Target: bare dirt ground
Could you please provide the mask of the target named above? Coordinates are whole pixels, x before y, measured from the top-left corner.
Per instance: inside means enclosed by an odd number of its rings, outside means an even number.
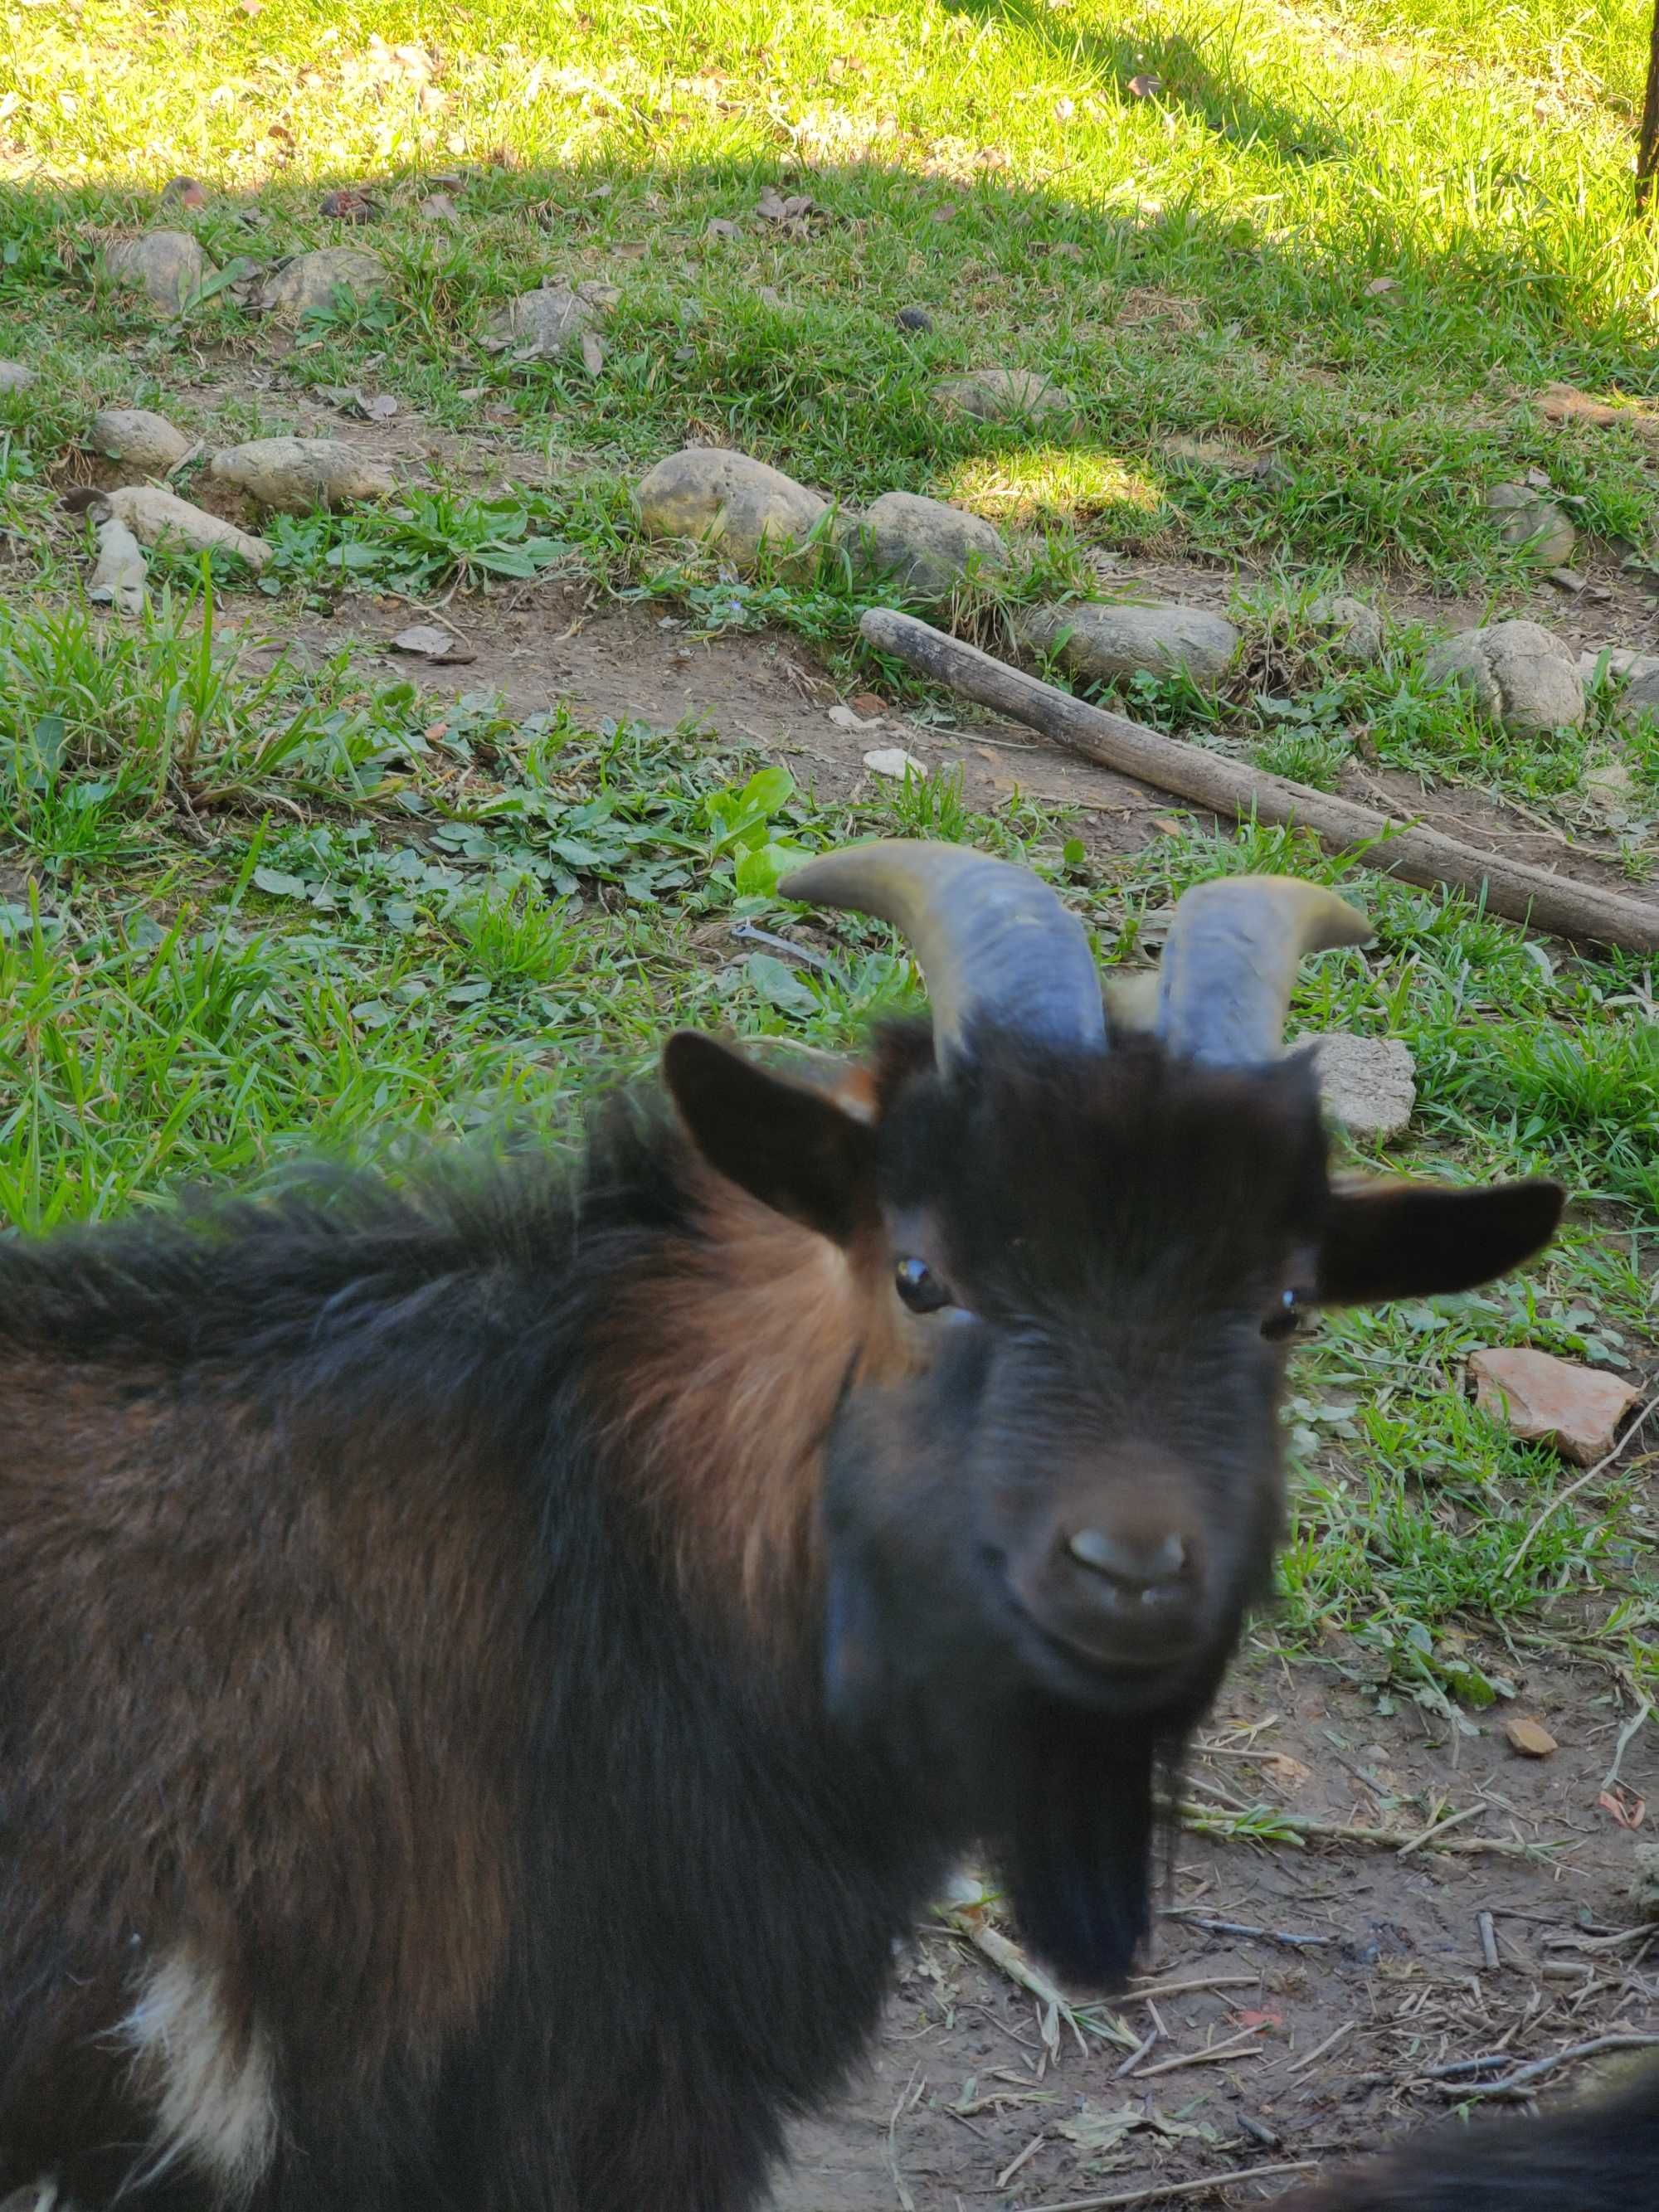
[[[1513,1709],[1542,1719],[1561,1747],[1541,1762],[1516,1756],[1490,1717],[1472,1740],[1413,1706],[1389,1717],[1340,1674],[1352,1653],[1291,1665],[1260,1655],[1230,1685],[1193,1766],[1193,1795],[1279,1806],[1333,1827],[1383,1829],[1409,1839],[1455,1811],[1480,1808],[1443,1835],[1458,1853],[1319,1837],[1300,1850],[1182,1837],[1145,1991],[1116,2008],[1143,2055],[1088,2035],[1086,2054],[1062,2026],[1046,2048],[1042,2007],[960,1939],[939,1931],[918,1937],[868,2073],[832,2113],[797,2130],[793,2170],[775,2193],[777,2212],[1012,2212],[1118,2199],[1120,2192],[1352,2153],[1446,2112],[1463,2076],[1435,2070],[1501,2051],[1494,2075],[1605,2035],[1659,2034],[1659,1926],[1629,1932],[1635,1838],[1597,1805],[1617,1737],[1596,1675],[1549,1668],[1529,1674]],[[1634,1797],[1652,1794],[1654,1761],[1638,1737],[1620,1771]],[[1267,2200],[1306,2175],[1287,2172],[1240,2182],[1228,2202]],[[1595,2062],[1576,2061],[1539,2081],[1542,2094],[1584,2085]],[[1480,1915],[1489,1913],[1495,1967],[1483,1942]],[[1205,1922],[1263,1931],[1228,1935]]]

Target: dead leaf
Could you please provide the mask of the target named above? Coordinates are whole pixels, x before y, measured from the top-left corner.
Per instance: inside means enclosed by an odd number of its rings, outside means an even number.
[[[395,651],[436,661],[465,663],[473,660],[477,655],[452,634],[432,624],[415,624],[404,629],[390,641]]]
[[[769,185],[763,191],[754,210],[762,221],[775,225],[791,228],[805,228],[809,218],[818,211],[809,195],[781,196]]]
[[[162,200],[189,210],[199,210],[206,206],[209,196],[206,188],[197,179],[185,176],[179,176],[173,179],[163,187]]]
[[[1645,1801],[1627,1789],[1623,1784],[1615,1783],[1599,1795],[1596,1802],[1621,1827],[1632,1832],[1642,1826],[1645,1815]]]
[[[1150,98],[1155,96],[1163,90],[1163,81],[1156,76],[1148,74],[1139,74],[1128,79],[1127,88],[1131,94],[1138,98]]]
[[[1285,2017],[1282,2013],[1265,2008],[1248,2008],[1236,2011],[1234,2016],[1242,2030],[1259,2031],[1264,2029],[1282,2030],[1285,2025]]]
[[[1521,1717],[1509,1717],[1503,1723],[1504,1736],[1516,1753],[1531,1759],[1544,1759],[1553,1754],[1558,1748],[1557,1740],[1538,1721]]]
[[[605,356],[603,343],[594,332],[586,330],[580,336],[580,352],[585,368],[591,376],[597,376],[602,369]]]
[[[1263,1771],[1286,1784],[1296,1784],[1308,1780],[1311,1774],[1309,1767],[1288,1753],[1276,1753],[1263,1760]]]
[[[1085,2101],[1080,2112],[1071,2121],[1060,2124],[1057,2131],[1073,2142],[1083,2155],[1097,2158],[1119,2147],[1129,2134],[1146,2129],[1170,2142],[1199,2136],[1203,2130],[1196,2124],[1175,2122],[1155,2107],[1145,2110],[1138,2104],[1127,2103],[1109,2111],[1097,2111]]]
[[[1382,296],[1398,289],[1398,280],[1390,276],[1383,276],[1370,280],[1364,288],[1364,295],[1370,297]]]
[[[705,236],[709,239],[734,240],[739,236],[739,228],[736,222],[725,218],[714,218],[706,225]]]
[[[326,218],[356,225],[363,224],[376,219],[380,212],[377,204],[365,193],[351,189],[340,189],[325,195],[319,204],[319,213]]]
[[[454,227],[460,220],[459,208],[448,193],[434,191],[418,202],[418,213],[422,220],[428,224]]]

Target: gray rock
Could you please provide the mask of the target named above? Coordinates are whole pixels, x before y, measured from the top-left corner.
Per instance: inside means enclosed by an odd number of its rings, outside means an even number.
[[[1604,760],[1587,766],[1580,784],[1588,809],[1606,826],[1618,828],[1648,811],[1637,785],[1633,769],[1626,762]]]
[[[298,256],[267,279],[258,295],[258,307],[281,323],[297,324],[307,313],[331,307],[337,291],[356,301],[364,302],[386,288],[388,280],[385,265],[377,254],[362,246],[323,247]]]
[[[649,536],[710,542],[738,567],[753,566],[764,545],[778,552],[801,546],[828,510],[828,501],[767,465],[739,452],[720,448],[690,448],[661,460],[640,483],[635,495],[641,523]]]
[[[969,573],[989,574],[1006,567],[1008,553],[1000,535],[990,523],[943,502],[899,490],[881,495],[863,514],[839,518],[835,538],[862,568],[891,577],[906,596],[931,602],[944,601]]]
[[[1542,626],[1528,621],[1504,621],[1453,636],[1434,648],[1425,659],[1425,675],[1431,684],[1451,683],[1472,695],[1483,710],[1495,717],[1514,735],[1528,735],[1582,723],[1585,709],[1584,684],[1566,647]]]
[[[302,514],[320,508],[340,508],[358,501],[389,497],[396,489],[395,479],[385,466],[345,442],[333,440],[278,437],[249,441],[216,454],[209,468],[212,479],[245,493],[268,509]]]
[[[0,395],[27,389],[38,380],[37,373],[20,363],[0,360]]]
[[[550,359],[580,349],[581,339],[618,295],[611,289],[584,286],[574,289],[556,283],[521,295],[495,313],[486,326],[483,343],[493,350],[512,349],[521,359]]]
[[[1366,1037],[1341,1031],[1306,1034],[1296,1040],[1293,1049],[1312,1045],[1322,1104],[1328,1115],[1358,1141],[1384,1143],[1403,1133],[1409,1123],[1416,1102],[1414,1060],[1406,1046],[1397,1039]]]
[[[963,413],[981,420],[1026,417],[1053,419],[1074,416],[1077,404],[1071,394],[1046,374],[1029,370],[987,368],[941,381],[934,386],[934,397],[947,411]]]
[[[198,291],[210,266],[199,243],[190,233],[160,228],[109,246],[103,258],[107,274],[116,283],[142,291],[154,307],[169,314],[177,314]]]
[[[896,312],[896,323],[900,329],[914,333],[927,333],[933,331],[934,325],[933,319],[927,310],[919,306],[911,305],[901,308]]]
[[[1370,604],[1346,593],[1334,593],[1318,597],[1308,606],[1307,617],[1310,626],[1331,635],[1332,649],[1338,658],[1356,665],[1370,665],[1381,659],[1384,647],[1385,629],[1381,614]]]
[[[1530,560],[1546,568],[1560,567],[1569,562],[1577,539],[1574,526],[1559,507],[1528,486],[1504,483],[1491,488],[1485,501],[1488,510],[1501,516],[1500,534],[1504,544],[1525,549]]]
[[[100,411],[94,418],[89,438],[99,452],[126,465],[147,471],[164,471],[177,465],[191,450],[191,441],[163,416],[149,410],[133,409],[109,409]]]
[[[1659,657],[1622,649],[1600,653],[1585,652],[1579,656],[1578,669],[1586,684],[1593,681],[1603,660],[1607,673],[1623,679],[1622,688],[1613,709],[1619,720],[1632,723],[1644,714],[1659,719]]]
[[[1024,618],[1019,632],[1029,644],[1055,653],[1071,672],[1099,681],[1112,681],[1142,671],[1162,676],[1183,669],[1195,684],[1212,688],[1224,678],[1240,641],[1240,633],[1225,618],[1205,610],[1176,605],[1154,605],[1080,604],[1040,609]]]

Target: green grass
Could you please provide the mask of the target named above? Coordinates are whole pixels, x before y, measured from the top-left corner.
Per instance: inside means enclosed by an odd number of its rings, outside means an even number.
[[[729,732],[586,726],[560,702],[525,718],[483,691],[445,708],[337,657],[270,668],[227,636],[227,611],[286,622],[386,593],[452,605],[558,580],[670,609],[696,638],[788,629],[833,672],[922,704],[909,676],[864,653],[857,618],[881,597],[835,555],[744,578],[640,539],[629,488],[644,466],[690,440],[737,443],[848,505],[896,487],[957,500],[1008,532],[1012,568],[951,611],[959,629],[1003,647],[1025,602],[1109,591],[1103,550],[1214,556],[1234,568],[1240,663],[1213,695],[1179,680],[1127,686],[1132,712],[1279,774],[1334,788],[1354,760],[1498,794],[1575,827],[1588,766],[1617,750],[1659,817],[1659,734],[1616,725],[1616,683],[1598,684],[1584,730],[1511,742],[1424,679],[1426,630],[1397,623],[1376,668],[1348,668],[1307,619],[1312,597],[1340,583],[1462,588],[1501,608],[1529,580],[1481,503],[1490,484],[1543,471],[1598,560],[1652,551],[1653,459],[1640,429],[1547,426],[1533,401],[1548,381],[1659,398],[1659,231],[1632,219],[1629,168],[1647,19],[1638,4],[1346,0],[1316,15],[1259,0],[1182,0],[1123,30],[1099,0],[623,4],[356,7],[299,0],[164,11],[93,0],[21,13],[0,57],[0,346],[42,372],[0,421],[0,1212],[22,1231],[161,1203],[201,1180],[258,1179],[317,1147],[384,1156],[508,1115],[556,1144],[595,1085],[646,1066],[675,1021],[841,1046],[915,981],[884,929],[843,919],[829,968],[799,964],[734,927],[788,927],[775,885],[791,853],[872,831],[969,840],[1039,866],[1121,960],[1184,884],[1218,868],[1278,867],[1343,883],[1377,918],[1379,945],[1310,968],[1297,1022],[1405,1038],[1420,1084],[1412,1139],[1380,1164],[1449,1178],[1548,1171],[1574,1188],[1572,1225],[1528,1279],[1484,1296],[1329,1318],[1298,1357],[1292,1419],[1300,1474],[1280,1633],[1442,1713],[1493,1695],[1510,1638],[1584,1623],[1633,1668],[1656,1613],[1641,1483],[1615,1476],[1526,1534],[1570,1478],[1468,1404],[1462,1364],[1479,1344],[1528,1343],[1641,1376],[1655,1365],[1659,1073],[1651,971],[1635,959],[1568,960],[1462,902],[1405,888],[1276,830],[1215,842],[1182,827],[1123,863],[1099,860],[1086,821],[1014,799],[988,816],[938,775],[830,805]],[[149,617],[125,629],[83,605],[84,529],[58,506],[96,406],[157,405],[209,444],[292,428],[301,404],[349,391],[393,395],[404,418],[461,441],[428,484],[380,508],[268,521],[269,568],[157,556]],[[106,234],[160,221],[191,228],[221,265],[337,240],[372,244],[392,272],[386,296],[278,338],[223,290],[173,324],[112,291],[99,268]],[[603,365],[516,363],[481,346],[486,316],[544,275],[615,285]],[[994,362],[1049,372],[1076,399],[1069,428],[952,420],[932,398],[939,377]],[[336,182],[371,186],[381,214],[360,233],[319,213]],[[765,186],[811,195],[811,222],[786,233],[756,213]],[[178,173],[210,186],[198,211],[157,199]],[[422,221],[431,189],[456,201],[453,228]]]

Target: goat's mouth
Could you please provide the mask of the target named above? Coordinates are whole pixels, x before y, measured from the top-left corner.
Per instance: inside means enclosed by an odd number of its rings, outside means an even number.
[[[1017,1594],[1005,1556],[988,1545],[981,1553],[982,1564],[999,1598],[1005,1631],[1016,1657],[1030,1674],[1036,1685],[1067,1703],[1126,1716],[1152,1717],[1170,1709],[1185,1709],[1199,1679],[1206,1673],[1207,1647],[1192,1639],[1125,1638],[1108,1651],[1079,1641],[1045,1624]]]

